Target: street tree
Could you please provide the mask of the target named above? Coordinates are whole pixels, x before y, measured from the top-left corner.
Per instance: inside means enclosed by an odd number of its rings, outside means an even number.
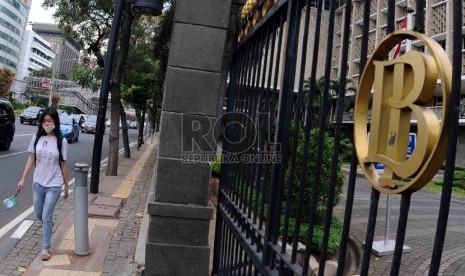
[[[323,105],[323,97],[325,77],[321,77],[315,81],[315,85],[314,86],[315,92],[311,94],[312,84],[311,79],[304,80],[304,87],[303,91],[304,95],[304,103],[306,107],[311,95],[313,96],[312,101],[312,106],[313,122],[318,122],[321,113],[325,117],[327,121],[330,121],[330,116],[332,109],[334,109],[337,102],[337,97],[339,93],[340,85],[340,79],[330,79],[328,88],[329,95],[328,99],[330,108],[327,109],[324,115],[321,109]],[[348,79],[344,90],[347,92],[355,92],[356,90],[352,80]]]
[[[53,16],[58,21],[58,25],[64,36],[68,36],[73,38],[86,50],[88,54],[92,54],[96,57],[98,66],[103,68],[104,64],[104,51],[109,35],[115,7],[114,1],[108,0],[79,0],[75,1],[63,0],[43,0],[43,8],[57,8]]]
[[[176,6],[176,0],[172,0],[167,2],[168,6],[166,10],[160,17],[154,33],[153,40],[154,57],[159,61],[160,75],[158,84],[161,92],[163,91],[162,87],[165,79],[168,62],[169,51],[170,41],[171,41],[174,18]]]
[[[84,64],[78,64],[71,69],[70,74],[70,79],[78,84],[82,87],[86,89],[90,89],[94,93],[98,91],[100,87],[101,81],[101,72],[102,72],[101,68],[93,68],[88,66]]]
[[[125,73],[124,71],[122,82],[122,97],[125,103],[134,107],[139,127],[143,127],[142,120],[144,113],[147,109],[151,110],[153,103],[154,94],[161,91],[158,89],[159,77],[158,63],[155,59],[152,50],[152,39],[157,18],[143,16],[133,23],[132,34],[128,59],[132,61],[127,63]]]
[[[148,110],[148,112],[151,124],[151,128],[154,129],[156,123],[158,129],[160,117],[160,111],[163,99],[163,87],[167,69],[169,52],[175,13],[176,5],[176,0],[165,0],[166,8],[162,15],[158,17],[158,21],[155,28],[153,39],[153,54],[158,63],[157,67],[158,71],[156,80],[156,87],[154,87],[155,91],[152,96]]]
[[[7,98],[9,98],[10,94],[10,89],[14,79],[14,74],[9,68],[3,67],[5,68],[0,69],[0,97]]]
[[[53,74],[53,69],[48,67],[43,67],[43,68],[31,72],[29,76],[33,77],[46,78],[47,78],[51,79]],[[55,73],[55,76],[53,76],[57,79],[64,80],[68,80],[68,78],[65,74],[61,73]]]
[[[121,82],[121,77],[126,59],[133,16],[130,8],[130,4],[125,3],[119,35],[119,48],[115,56],[114,64],[110,65],[104,65],[104,50],[109,37],[115,6],[113,1],[109,0],[72,1],[64,0],[44,0],[43,7],[48,8],[56,8],[53,18],[57,19],[59,27],[63,32],[65,36],[73,37],[82,47],[86,49],[88,54],[96,56],[97,64],[101,69],[105,66],[112,66],[113,69],[110,83],[111,101],[111,124],[109,139],[110,144],[109,157],[107,172],[108,175],[117,175],[119,142],[119,121],[121,106],[120,86]]]
[[[52,68],[46,67],[40,68],[42,69],[32,71],[30,74],[31,77],[35,77],[50,78],[52,77]]]

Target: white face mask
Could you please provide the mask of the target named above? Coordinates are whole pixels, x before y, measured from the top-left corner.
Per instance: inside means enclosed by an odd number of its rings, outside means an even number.
[[[42,126],[46,132],[48,134],[52,132],[55,128],[55,125],[53,124],[51,124],[47,126],[43,124],[42,125]]]

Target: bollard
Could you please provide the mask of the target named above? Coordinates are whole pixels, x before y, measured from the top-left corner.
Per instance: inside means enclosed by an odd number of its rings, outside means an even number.
[[[75,247],[75,254],[80,256],[84,256],[89,255],[90,251],[89,250],[88,227],[88,194],[87,181],[88,177],[89,165],[85,163],[75,163],[75,185],[74,208],[74,225]]]

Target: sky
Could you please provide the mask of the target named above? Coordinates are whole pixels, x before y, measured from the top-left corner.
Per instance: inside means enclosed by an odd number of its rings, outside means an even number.
[[[32,0],[32,2],[30,12],[28,19],[28,23],[30,21],[44,23],[51,23],[55,24],[56,23],[53,19],[52,16],[54,11],[53,9],[49,9],[45,10],[46,9],[42,8],[42,4],[43,0]]]

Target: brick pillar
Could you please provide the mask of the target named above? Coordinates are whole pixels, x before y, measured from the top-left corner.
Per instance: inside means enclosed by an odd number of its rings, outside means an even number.
[[[190,163],[182,161],[185,153],[206,153],[213,154],[216,150],[215,136],[211,130],[204,138],[192,143],[192,138],[199,125],[203,131],[213,127],[217,116],[220,93],[222,68],[232,0],[178,0],[176,10],[165,82],[164,100],[161,118],[160,140],[156,173],[154,194],[148,208],[150,217],[149,230],[146,245],[146,275],[208,275],[210,250],[208,244],[209,221],[213,212],[208,202],[209,179],[211,171],[209,163]]]

